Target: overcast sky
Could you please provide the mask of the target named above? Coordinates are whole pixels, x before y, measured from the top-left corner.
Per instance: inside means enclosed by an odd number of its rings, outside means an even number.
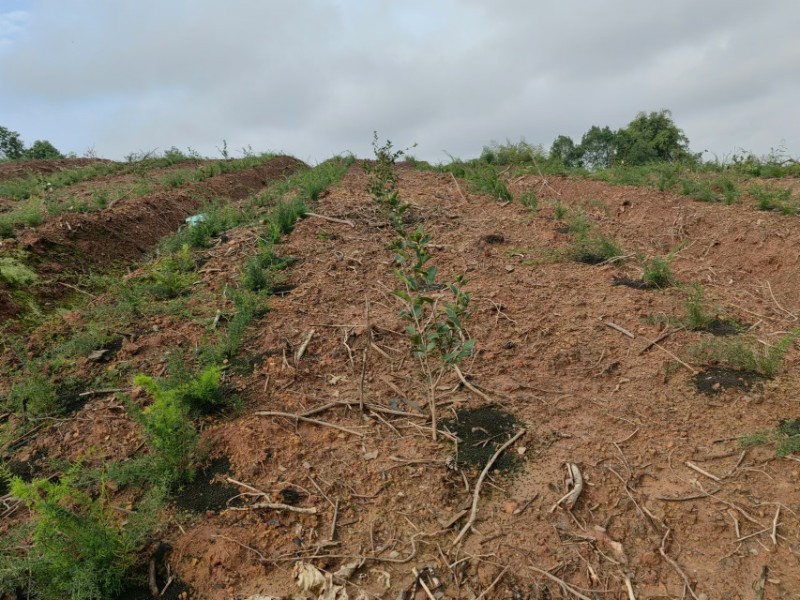
[[[475,157],[490,140],[521,139],[548,147],[559,133],[577,140],[592,125],[623,127],[639,112],[671,108],[676,124],[686,132],[694,152],[706,151],[724,158],[739,148],[762,155],[783,145],[794,158],[800,154],[800,11],[798,0],[674,0],[660,3],[629,0],[0,0],[0,124],[20,133],[26,144],[42,138],[81,156],[91,147],[100,156],[118,159],[131,152],[174,146],[216,156],[224,138],[230,149],[281,150],[313,163],[343,151],[369,156],[373,129],[402,147],[417,142],[413,155],[436,162],[448,160],[445,152],[464,158]]]

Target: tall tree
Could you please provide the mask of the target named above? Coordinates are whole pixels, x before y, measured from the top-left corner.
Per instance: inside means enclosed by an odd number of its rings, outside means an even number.
[[[674,161],[691,156],[689,152],[689,141],[682,130],[677,127],[673,121],[670,110],[664,110],[648,113],[640,112],[633,121],[629,123],[627,127],[617,132],[618,144],[618,158],[626,164],[637,165],[660,161]]]
[[[554,141],[550,150],[550,158],[559,161],[567,168],[573,168],[581,166],[582,151],[581,147],[576,145],[570,136],[559,135]]]
[[[25,151],[25,157],[32,159],[59,159],[63,158],[63,155],[53,144],[46,140],[36,140],[29,149]]]
[[[582,136],[580,147],[582,164],[589,169],[601,169],[610,167],[615,163],[617,155],[618,145],[618,135],[607,127],[601,128],[597,126],[593,126]]]
[[[0,158],[11,160],[17,160],[24,156],[25,149],[19,133],[2,126],[0,126]]]

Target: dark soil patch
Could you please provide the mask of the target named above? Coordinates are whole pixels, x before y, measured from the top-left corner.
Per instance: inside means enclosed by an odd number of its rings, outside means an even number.
[[[228,501],[239,494],[238,490],[231,485],[213,480],[219,475],[229,474],[230,465],[229,460],[224,456],[214,460],[207,466],[197,473],[193,481],[185,485],[174,501],[177,508],[181,510],[199,513],[219,510],[225,507]]]
[[[492,405],[472,409],[462,409],[457,411],[454,419],[444,421],[443,425],[459,438],[457,450],[457,462],[465,467],[481,470],[498,449],[517,430],[518,422],[513,415]],[[516,455],[506,452],[494,463],[493,469],[506,470],[512,469],[517,464]]]
[[[641,280],[615,276],[613,278],[612,285],[617,286],[625,286],[634,289],[646,290],[651,289],[656,289],[657,286],[647,283]]]
[[[60,406],[64,414],[70,415],[75,413],[84,407],[92,397],[91,395],[81,396],[80,394],[86,390],[86,384],[80,381],[65,383],[58,387],[56,394],[57,400],[57,405]]]
[[[786,435],[791,437],[800,435],[800,419],[783,419],[779,421],[777,429],[782,433]]]
[[[488,244],[500,244],[505,243],[506,239],[502,234],[492,233],[494,234],[489,234],[481,237],[481,241]]]
[[[733,370],[711,367],[697,374],[694,378],[694,382],[697,390],[702,393],[709,395],[715,395],[726,389],[738,389],[744,391],[750,391],[763,381],[764,377],[760,374],[746,371]]]
[[[282,502],[288,505],[294,506],[298,504],[303,498],[303,494],[294,488],[289,487],[280,491],[279,495],[280,494]]]
[[[152,600],[153,596],[151,594],[147,583],[134,583],[127,586],[116,596],[116,600]],[[179,580],[175,579],[159,598],[170,600],[180,600],[188,597],[189,587]]]
[[[271,291],[272,295],[283,297],[289,295],[297,286],[297,284],[280,284],[274,286]]]
[[[742,326],[734,322],[718,318],[714,318],[701,330],[716,336],[722,336],[737,335],[743,330]]]
[[[577,262],[589,265],[598,265],[607,261],[609,258],[603,255],[596,254],[590,251],[578,251],[573,254],[572,259]]]

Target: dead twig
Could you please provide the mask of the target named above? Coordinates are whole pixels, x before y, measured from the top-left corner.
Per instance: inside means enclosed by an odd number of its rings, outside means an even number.
[[[686,328],[684,327],[680,327],[672,330],[669,330],[662,334],[654,340],[649,342],[639,353],[640,355],[646,352],[656,344],[664,340],[668,337]]]
[[[722,479],[703,469],[696,465],[690,461],[686,461],[686,466],[695,471],[721,484]]]
[[[778,505],[772,524],[771,539],[776,547],[777,545],[777,532],[778,522],[780,515],[781,506]]]
[[[345,427],[319,420],[310,418],[297,414],[274,411],[255,411],[254,415],[258,416],[273,417],[282,417],[310,423],[320,426],[336,429],[359,437],[364,437],[363,433]]]
[[[609,327],[615,330],[632,339],[636,336],[631,332],[624,328],[610,321],[607,321],[603,323]]]
[[[690,594],[696,600],[700,598],[696,595],[689,579],[685,573],[678,564],[677,562],[668,556],[665,550],[665,544],[672,529],[667,529],[667,531],[662,539],[662,542],[659,551],[661,555],[673,568],[682,578]]]
[[[567,480],[571,486],[570,491],[562,497],[550,508],[549,512],[552,513],[563,503],[566,510],[571,510],[574,506],[583,490],[584,485],[582,475],[577,465],[570,463],[566,463],[567,473]]]
[[[102,389],[90,390],[79,394],[79,397],[83,397],[100,395],[104,395],[116,393],[121,392],[130,392],[135,388],[104,388]]]
[[[526,433],[526,430],[521,429],[498,449],[489,460],[480,475],[474,487],[472,506],[469,519],[460,532],[452,544],[452,546],[458,545],[470,529],[476,520],[481,487],[484,480],[493,464],[502,453],[518,439]]]
[[[485,597],[487,597],[489,593],[497,584],[506,573],[510,567],[507,565],[493,581],[475,600],[480,600]]]
[[[450,175],[455,185],[460,196],[464,202],[468,202],[460,187],[455,177],[451,171]]]
[[[529,561],[528,568],[546,577],[556,583],[565,591],[571,594],[580,600],[592,600],[591,598],[581,593],[565,581],[553,575],[547,571],[534,566]]]
[[[315,329],[311,329],[307,335],[304,341],[298,349],[295,355],[295,364],[299,363],[299,362],[305,353],[310,342],[315,333]]]
[[[336,223],[348,225],[354,228],[355,226],[354,222],[346,219],[341,219],[327,216],[311,212],[306,212],[305,216],[317,218],[328,221]]]
[[[460,380],[465,387],[474,393],[488,402],[495,404],[495,401],[466,380],[458,365],[454,365],[454,369]]]

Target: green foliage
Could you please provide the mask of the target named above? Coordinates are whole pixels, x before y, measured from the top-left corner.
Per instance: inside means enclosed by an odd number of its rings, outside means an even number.
[[[465,173],[465,178],[470,184],[473,190],[490,195],[496,199],[509,202],[513,200],[513,197],[496,169],[493,165],[478,162],[473,164]]]
[[[408,205],[400,201],[396,183],[395,166],[397,161],[402,158],[408,149],[400,150],[393,150],[391,141],[387,140],[383,146],[379,146],[378,135],[375,131],[372,144],[375,157],[374,163],[365,161],[361,164],[368,176],[367,190],[375,201],[385,212],[390,223],[398,233],[404,229],[403,216],[408,209]]]
[[[11,257],[0,257],[0,281],[13,288],[17,288],[32,285],[38,281],[38,276],[27,267],[17,260]]]
[[[534,189],[529,189],[521,194],[520,199],[520,203],[525,207],[534,212],[539,210],[538,197]]]
[[[757,373],[768,378],[773,378],[782,367],[783,359],[800,335],[800,326],[791,331],[780,339],[778,343],[766,349],[762,349],[754,343],[741,337],[723,340],[710,340],[689,348],[690,355],[697,360],[735,370]]]
[[[51,380],[38,369],[32,367],[37,366],[31,364],[31,368],[25,370],[25,376],[18,379],[13,386],[9,394],[10,401],[14,409],[25,417],[47,415],[57,412],[57,396],[55,388]]]
[[[156,264],[147,276],[148,283],[145,289],[155,298],[160,300],[173,299],[186,293],[188,289],[197,279],[195,275],[191,273],[183,273],[168,259]]]
[[[140,375],[134,378],[134,384],[143,387],[153,398],[152,404],[143,410],[133,414],[143,427],[146,441],[152,455],[151,470],[153,480],[170,488],[192,479],[194,475],[193,461],[198,439],[198,435],[188,416],[188,408],[182,397],[181,388],[166,389],[151,377]]]
[[[64,155],[52,145],[53,144],[46,140],[37,140],[24,152],[24,157],[28,159],[41,160],[45,159],[49,160],[58,159],[63,159]]]
[[[555,204],[553,205],[554,217],[557,220],[562,220],[568,214],[568,209],[566,205],[561,202],[561,200],[557,200]]]
[[[742,448],[746,448],[774,443],[776,444],[776,456],[780,458],[799,452],[800,452],[800,419],[787,419],[780,421],[777,427],[772,430],[759,432],[741,437],[738,441]]]
[[[564,167],[571,168],[579,168],[582,164],[582,159],[583,151],[581,147],[576,145],[569,136],[559,135],[554,141],[550,150],[550,159],[560,162]]]
[[[584,236],[579,236],[571,243],[570,254],[572,260],[587,264],[600,264],[624,255],[624,250],[612,239],[596,231],[594,231]]]
[[[13,160],[17,160],[23,158],[25,149],[19,133],[2,126],[0,126],[0,159]]]
[[[221,386],[221,378],[224,368],[215,364],[202,370],[197,376],[178,388],[178,393],[185,404],[189,407],[200,412],[206,412],[220,407],[226,403],[225,395]]]
[[[674,257],[670,255],[665,257],[654,257],[649,259],[641,258],[640,261],[642,269],[642,281],[649,286],[663,289],[675,285],[675,278],[671,270],[671,262]]]
[[[45,599],[100,600],[111,597],[120,590],[125,571],[134,563],[133,548],[120,523],[116,520],[108,500],[103,493],[96,499],[78,488],[74,483],[80,468],[78,463],[56,482],[44,479],[27,483],[15,476],[11,481],[11,492],[28,506],[34,514],[33,546],[29,552],[28,559],[35,597]]]
[[[483,147],[480,160],[488,164],[505,166],[506,165],[529,165],[536,162],[541,163],[547,160],[546,154],[540,146],[531,144],[522,139],[515,143],[507,139],[505,144],[500,144],[494,140],[488,145]]]
[[[766,187],[754,184],[748,189],[748,193],[757,200],[757,209],[767,211],[779,211],[785,214],[796,214],[800,213],[800,203],[792,200],[792,190],[788,188],[769,189]]]
[[[687,329],[697,331],[706,329],[714,318],[714,314],[709,309],[705,301],[703,288],[697,284],[693,284],[689,290],[687,299],[684,304],[686,312],[686,317],[683,324]]]
[[[684,133],[674,124],[670,110],[649,113],[641,112],[624,128],[614,131],[607,127],[593,126],[583,134],[580,144],[576,145],[568,136],[559,135],[554,142],[550,151],[550,159],[570,168],[578,168],[583,167],[593,171],[610,168],[616,165],[639,166],[660,162],[667,163],[683,162],[694,164],[699,158],[689,153],[688,140]]]

